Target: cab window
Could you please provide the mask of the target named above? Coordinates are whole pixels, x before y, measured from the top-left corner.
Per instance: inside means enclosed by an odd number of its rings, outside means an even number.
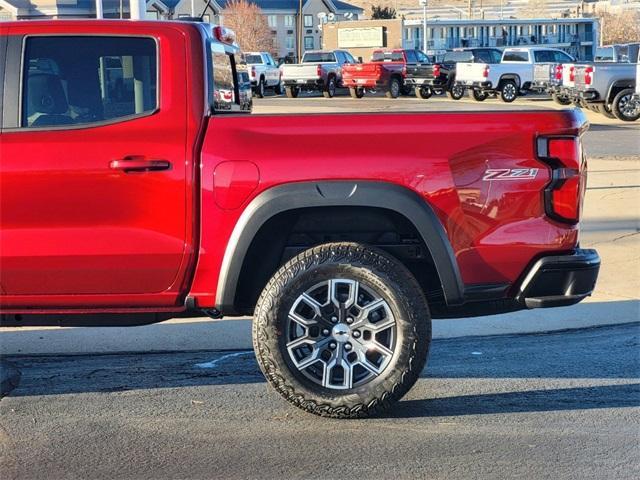
[[[27,38],[23,63],[21,111],[21,127],[29,128],[88,124],[153,113],[158,108],[157,91],[157,53],[155,40],[148,38],[115,37],[39,36]]]

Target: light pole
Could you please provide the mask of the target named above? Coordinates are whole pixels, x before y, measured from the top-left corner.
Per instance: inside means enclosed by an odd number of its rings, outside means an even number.
[[[419,4],[423,7],[423,51],[426,55],[427,49],[427,0],[419,0]]]
[[[302,30],[303,16],[302,12],[303,6],[303,1],[299,0],[299,12],[298,16],[297,35],[297,42],[298,50],[297,48],[298,60],[297,58],[298,63],[301,63],[302,53]]]
[[[95,0],[96,18],[97,19],[102,19],[103,17],[103,9],[102,0]]]

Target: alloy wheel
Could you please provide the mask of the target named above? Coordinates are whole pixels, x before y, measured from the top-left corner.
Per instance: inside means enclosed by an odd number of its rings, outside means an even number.
[[[396,335],[396,320],[388,302],[371,288],[357,281],[348,279],[332,279],[314,285],[299,296],[289,310],[286,331],[286,348],[290,359],[297,371],[316,384],[327,389],[343,390],[353,388],[371,382],[383,372],[394,356]]]

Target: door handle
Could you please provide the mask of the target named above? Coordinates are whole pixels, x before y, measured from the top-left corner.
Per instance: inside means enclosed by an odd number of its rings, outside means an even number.
[[[135,172],[154,171],[167,170],[171,168],[171,162],[164,160],[152,160],[139,157],[135,157],[128,157],[118,160],[114,160],[110,162],[109,167],[115,170],[121,170],[125,172]]]

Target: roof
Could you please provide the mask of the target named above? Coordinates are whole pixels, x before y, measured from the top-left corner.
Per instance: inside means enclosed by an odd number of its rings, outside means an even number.
[[[249,0],[250,2],[256,4],[261,10],[280,10],[297,11],[299,7],[299,0]],[[363,12],[364,10],[357,6],[344,2],[336,0],[323,0],[329,9],[334,12],[340,11]],[[214,0],[220,7],[224,9],[230,0]],[[309,0],[303,0],[303,7],[307,2]]]

